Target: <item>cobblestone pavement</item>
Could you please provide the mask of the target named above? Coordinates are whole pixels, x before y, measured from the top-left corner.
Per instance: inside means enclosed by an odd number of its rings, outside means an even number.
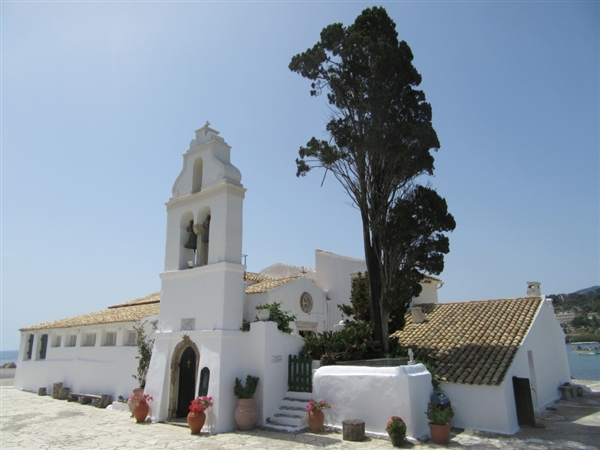
[[[238,431],[213,435],[191,436],[187,428],[164,424],[136,424],[127,412],[100,409],[85,405],[56,400],[49,396],[40,397],[35,393],[24,392],[5,385],[0,390],[0,449],[211,449],[254,449],[258,450],[285,449],[313,449],[320,446],[331,450],[346,449],[393,449],[389,439],[369,438],[361,442],[343,441],[341,433],[333,431],[310,433],[289,434],[257,429],[250,432]],[[498,449],[598,449],[600,444],[600,394],[586,394],[583,401],[557,402],[555,410],[542,421],[547,427],[524,429],[515,436],[507,437],[492,434],[455,430],[449,448]],[[427,442],[407,442],[405,448],[429,449],[446,447]]]

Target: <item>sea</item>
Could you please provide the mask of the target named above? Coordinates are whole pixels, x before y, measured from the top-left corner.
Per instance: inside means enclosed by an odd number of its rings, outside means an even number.
[[[572,378],[580,380],[587,380],[600,381],[600,355],[591,355],[573,354],[571,350],[571,346],[567,344],[567,354]],[[0,365],[9,362],[17,363],[18,354],[18,350],[7,350],[5,351],[0,351]]]
[[[17,363],[18,355],[18,350],[4,350],[0,351],[0,366],[6,363],[11,362]]]
[[[600,381],[600,354],[593,354],[589,355],[583,354],[576,354],[572,353],[570,345],[567,345],[567,354],[572,378],[580,380],[587,380]]]

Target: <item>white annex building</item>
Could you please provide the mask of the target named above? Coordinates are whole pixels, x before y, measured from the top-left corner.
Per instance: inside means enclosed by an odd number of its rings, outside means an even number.
[[[206,428],[214,433],[235,429],[234,412],[237,402],[233,392],[234,379],[251,375],[261,377],[255,399],[260,413],[258,425],[271,424],[288,392],[288,356],[298,354],[303,344],[302,333],[333,330],[341,318],[337,305],[349,302],[352,276],[366,269],[365,261],[316,250],[314,270],[277,263],[258,273],[246,272],[242,259],[243,202],[245,194],[240,172],[230,163],[230,147],[208,123],[197,131],[183,159],[183,169],[176,180],[167,207],[166,254],[160,292],[93,313],[22,328],[15,387],[33,392],[59,381],[75,392],[128,397],[136,383],[137,354],[135,324],[144,320],[154,344],[145,392],[153,396],[151,415],[155,422],[186,416],[191,398],[206,394],[214,397],[214,407],[210,409]],[[570,380],[563,333],[552,313],[552,304],[537,292],[526,298],[438,305],[437,291],[443,284],[434,277],[425,278],[421,296],[412,302],[422,310],[418,321],[409,313],[405,330],[396,336],[404,345],[440,361],[442,386],[451,398],[458,426],[512,434],[518,430],[517,416],[512,376],[529,379],[535,395],[534,408],[539,409],[558,398],[558,385]],[[320,368],[315,375],[315,396],[326,398],[335,405],[326,422],[339,427],[342,420],[362,414],[368,431],[384,433],[386,417],[403,415],[410,435],[417,437],[428,433],[424,412],[431,393],[430,374],[420,364],[393,368]],[[281,301],[283,310],[297,315],[292,336],[279,331],[274,322],[255,322],[256,305]],[[244,319],[252,323],[249,332],[240,331]]]

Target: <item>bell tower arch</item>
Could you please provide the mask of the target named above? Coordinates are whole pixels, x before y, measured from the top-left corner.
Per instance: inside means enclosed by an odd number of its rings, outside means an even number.
[[[161,276],[162,285],[161,306],[159,323],[165,331],[220,329],[237,330],[242,324],[244,293],[243,275],[245,268],[241,263],[243,202],[246,190],[241,183],[241,173],[230,161],[231,148],[207,122],[203,127],[197,130],[189,148],[183,156],[183,168],[173,186],[171,199],[166,203],[167,213],[167,230],[165,260],[165,269]]]

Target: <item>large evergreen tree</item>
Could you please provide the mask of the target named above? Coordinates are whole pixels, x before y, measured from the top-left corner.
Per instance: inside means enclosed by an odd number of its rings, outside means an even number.
[[[352,25],[332,24],[322,30],[320,41],[306,51],[293,57],[289,69],[312,81],[310,95],[317,96],[325,90],[332,110],[332,116],[326,127],[331,139],[327,141],[313,138],[300,151],[297,176],[304,175],[313,168],[319,167],[331,172],[342,185],[361,214],[365,255],[371,302],[371,318],[375,338],[381,342],[385,352],[388,348],[387,325],[390,311],[402,304],[404,311],[413,296],[419,294],[423,271],[438,275],[443,268],[443,254],[449,251],[448,239],[441,232],[454,230],[454,220],[447,210],[445,201],[432,189],[417,185],[417,177],[434,174],[434,159],[430,151],[439,149],[439,141],[431,123],[432,112],[423,92],[414,88],[421,83],[421,77],[412,64],[413,55],[407,43],[398,39],[395,25],[382,7],[365,9]],[[414,219],[405,223],[406,215]],[[425,223],[429,224],[426,229],[419,229]]]

